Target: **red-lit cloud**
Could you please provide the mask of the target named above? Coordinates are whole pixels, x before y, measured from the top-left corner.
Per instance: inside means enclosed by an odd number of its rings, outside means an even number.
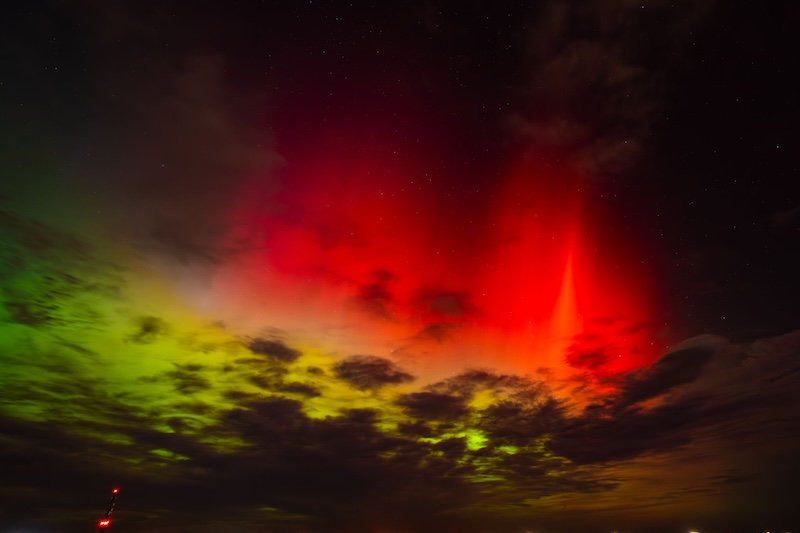
[[[224,267],[218,277],[217,303],[251,317],[260,312],[265,322],[291,330],[320,331],[333,327],[373,353],[411,355],[436,372],[455,371],[457,366],[488,366],[527,374],[547,366],[563,377],[579,372],[603,378],[650,363],[660,350],[652,326],[656,310],[652,278],[634,243],[611,233],[591,210],[577,170],[551,156],[526,154],[508,166],[498,182],[486,187],[482,199],[467,205],[457,202],[462,190],[444,191],[439,183],[427,177],[436,163],[392,137],[341,130],[308,144],[305,160],[287,161],[281,190],[274,197],[252,185],[229,216],[234,221],[231,239],[256,244],[253,251]]]

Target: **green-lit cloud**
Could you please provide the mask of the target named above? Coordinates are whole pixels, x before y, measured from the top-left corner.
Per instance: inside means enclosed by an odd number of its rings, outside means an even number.
[[[624,463],[653,475],[653,459],[668,454],[683,454],[697,438],[715,440],[751,435],[753,427],[780,433],[797,429],[788,419],[777,425],[764,421],[771,396],[744,400],[751,393],[742,364],[774,381],[776,394],[797,399],[790,385],[799,377],[769,360],[785,357],[797,343],[796,336],[762,348],[759,358],[712,339],[670,353],[648,369],[622,377],[613,392],[580,410],[541,381],[484,370],[467,370],[435,383],[425,383],[392,361],[371,355],[335,356],[317,347],[301,346],[272,329],[267,335],[244,337],[192,313],[146,282],[138,262],[116,263],[73,235],[3,212],[0,223],[4,245],[0,265],[0,361],[2,460],[5,465],[2,495],[14,504],[2,509],[9,521],[29,521],[38,505],[58,509],[37,520],[42,524],[87,524],[97,502],[84,499],[101,485],[124,484],[127,510],[119,513],[133,530],[158,524],[165,531],[178,531],[189,520],[225,530],[255,523],[275,531],[307,528],[376,531],[387,525],[420,530],[454,523],[466,528],[484,523],[521,524],[534,519],[548,520],[571,508],[591,514],[612,495],[630,493],[630,482],[618,474]],[[676,504],[674,500],[638,493],[636,505],[659,508]],[[719,474],[709,474],[702,493],[713,499],[719,492]],[[727,471],[725,479],[751,479],[746,472]],[[723,420],[735,413],[742,418],[739,429]],[[604,504],[601,517],[613,516],[613,505]]]

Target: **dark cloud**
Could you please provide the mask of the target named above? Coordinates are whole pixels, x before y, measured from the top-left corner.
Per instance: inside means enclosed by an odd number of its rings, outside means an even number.
[[[11,321],[24,325],[32,327],[39,327],[49,324],[54,318],[47,312],[54,309],[41,306],[33,306],[25,302],[6,301],[5,306]]]
[[[485,431],[493,444],[523,446],[529,443],[534,439],[559,431],[563,428],[567,418],[564,404],[550,397],[533,404],[514,401],[501,401],[491,405],[480,413],[481,419],[479,427]]]
[[[324,370],[318,367],[314,366],[310,366],[306,368],[306,373],[312,376],[321,376],[325,374]]]
[[[433,483],[433,492],[427,492],[444,509],[449,508],[462,497],[464,489],[459,482],[441,476],[448,471],[455,471],[455,464],[442,458],[435,467],[426,462],[426,447],[412,441],[387,436],[376,430],[376,412],[365,409],[356,409],[322,420],[311,420],[301,412],[301,403],[284,399],[269,399],[252,402],[244,408],[231,411],[223,419],[222,426],[246,439],[254,447],[241,451],[242,457],[226,457],[227,469],[214,469],[225,478],[225,486],[240,477],[250,480],[255,473],[270,482],[259,490],[260,496],[285,511],[325,518],[328,524],[326,530],[336,529],[331,525],[337,518],[357,529],[359,519],[347,515],[367,503],[369,520],[378,520],[382,513],[395,518],[395,513],[412,511],[425,514],[420,495],[414,495],[425,483]],[[449,495],[444,501],[436,494],[436,487],[447,487]],[[247,468],[241,460],[249,456]],[[441,469],[433,478],[433,468]],[[252,501],[252,496],[245,496],[246,501]]]
[[[475,427],[485,432],[492,446],[510,445],[524,446],[538,438],[561,430],[567,420],[567,410],[564,402],[555,398],[549,388],[543,383],[533,381],[526,377],[496,373],[485,370],[471,370],[426,387],[433,393],[443,395],[447,398],[458,398],[465,402],[469,401],[479,392],[488,392],[494,397],[494,401],[486,407],[474,413],[479,417],[474,423]],[[427,418],[421,413],[417,413],[422,419]]]
[[[129,496],[125,510],[126,521],[144,529],[150,508],[164,509],[158,521],[176,526],[187,519],[234,527],[221,516],[249,517],[244,522],[287,532],[300,524],[324,531],[367,531],[388,523],[423,531],[435,531],[443,511],[457,524],[482,508],[491,514],[514,508],[524,517],[533,513],[526,502],[532,499],[609,493],[621,484],[612,465],[657,456],[669,457],[697,440],[747,447],[751,463],[717,473],[686,488],[689,494],[709,494],[734,487],[743,492],[766,483],[777,483],[791,493],[789,477],[780,475],[767,458],[790,455],[800,426],[785,408],[800,402],[800,374],[785,371],[800,352],[799,333],[739,347],[708,337],[683,344],[646,370],[630,374],[610,400],[575,415],[542,384],[517,376],[474,369],[395,399],[407,417],[395,430],[387,429],[381,411],[353,407],[322,418],[310,418],[303,400],[316,395],[314,385],[280,380],[267,384],[294,398],[231,391],[224,395],[236,405],[224,408],[185,398],[171,410],[134,408],[125,397],[106,394],[104,382],[69,378],[76,370],[53,366],[52,380],[37,389],[10,381],[3,394],[12,403],[22,398],[54,406],[51,417],[65,417],[63,421],[26,421],[0,412],[0,430],[6,437],[0,450],[7,496],[0,508],[11,523],[67,501],[74,508],[96,509],[97,484],[123,482]],[[212,369],[197,362],[179,365],[162,377],[184,392],[212,391],[202,377]],[[231,444],[203,444],[203,434],[231,440]],[[776,513],[791,517],[787,500],[774,502]],[[478,409],[469,402],[480,394],[495,399]],[[679,493],[664,491],[663,502],[680,501]],[[470,442],[468,432],[482,432],[484,441]],[[137,457],[138,467],[119,461],[118,457]],[[32,491],[43,484],[53,487],[52,494]],[[110,441],[96,437],[105,433],[125,437]],[[255,364],[238,371],[246,379]],[[56,492],[71,491],[66,501]],[[206,420],[198,433],[198,416]],[[642,405],[658,397],[658,404]]]
[[[643,371],[631,376],[623,386],[621,401],[622,405],[631,405],[663,394],[675,387],[695,380],[714,355],[716,350],[715,346],[695,346],[671,352],[660,358],[655,364]]]
[[[139,344],[148,344],[153,342],[168,331],[168,327],[165,321],[157,317],[151,316],[144,316],[136,319],[136,324],[137,330],[128,337],[129,341]]]
[[[418,313],[432,321],[437,322],[450,322],[461,319],[477,311],[477,309],[471,301],[470,295],[466,293],[446,291],[430,288],[422,288],[417,290],[413,296],[412,302]]]
[[[224,398],[233,402],[237,404],[241,404],[250,402],[260,398],[260,395],[255,393],[240,391],[242,390],[227,390],[222,393]],[[257,386],[261,386],[257,383],[253,383]],[[264,388],[268,388],[266,385]]]
[[[463,438],[447,438],[435,443],[432,448],[435,452],[440,452],[443,456],[454,459],[457,459],[463,456],[467,450],[467,444]]]
[[[253,374],[249,372],[246,376],[247,381],[260,388],[267,391],[280,391],[285,385],[284,379],[288,374],[288,370],[281,366],[276,365],[270,366],[264,366],[261,361],[254,360],[252,366],[258,372]],[[243,363],[239,362],[240,366]]]
[[[646,412],[630,409],[615,412],[611,415],[605,412],[588,411],[585,416],[568,422],[555,436],[551,444],[553,451],[578,464],[601,463],[630,459],[646,454],[672,450],[691,441],[691,435],[687,430],[692,422],[698,416],[700,399],[690,402],[661,406]]]
[[[321,395],[321,393],[319,389],[311,385],[297,382],[293,382],[282,386],[279,390],[282,392],[297,394],[306,397],[317,397]]]
[[[345,381],[360,390],[375,390],[387,385],[394,385],[413,381],[414,377],[398,368],[394,362],[376,356],[366,355],[355,355],[338,362],[333,367],[334,373],[337,378]]]
[[[469,414],[469,409],[464,398],[451,395],[432,392],[416,392],[408,394],[402,395],[395,401],[399,406],[403,407],[410,416],[424,420],[433,420],[450,421],[462,418]]]
[[[192,394],[211,389],[211,383],[201,372],[203,368],[201,365],[191,364],[182,365],[174,362],[175,369],[166,373],[165,376],[173,382],[176,391],[182,394]]]
[[[387,284],[396,278],[395,274],[388,270],[384,269],[378,269],[372,272],[372,276],[376,283]]]
[[[536,400],[549,394],[546,387],[543,383],[531,381],[530,379],[520,376],[505,374],[499,374],[488,370],[472,369],[442,381],[429,385],[426,389],[439,393],[451,394],[470,399],[478,390],[488,390],[497,393],[503,391],[508,393],[515,398],[528,402]]]
[[[798,221],[800,220],[800,206],[794,206],[794,207],[777,211],[771,214],[769,218],[773,228],[782,230],[787,229],[796,229],[798,225]]]
[[[393,316],[392,308],[393,298],[392,294],[384,283],[372,283],[363,285],[359,288],[356,296],[356,300],[361,308],[365,311],[378,317],[387,319]]]
[[[81,327],[96,329],[106,324],[107,318],[92,305],[92,297],[122,299],[123,295],[123,284],[120,267],[102,259],[90,244],[68,233],[11,213],[0,211],[0,239],[3,243],[0,253],[0,279],[5,320],[34,328],[60,328]]]
[[[598,349],[589,351],[570,350],[565,357],[566,363],[575,368],[589,370],[598,370],[607,364],[609,360],[609,355]]]
[[[254,353],[266,356],[281,362],[290,363],[300,358],[301,352],[285,345],[282,341],[256,338],[250,341],[246,346]]]
[[[520,97],[525,103],[509,117],[509,125],[522,137],[538,146],[546,146],[571,153],[584,173],[591,176],[613,175],[628,169],[639,157],[646,144],[655,115],[668,103],[665,80],[670,69],[678,65],[683,54],[690,46],[690,39],[683,37],[699,26],[713,6],[713,2],[697,2],[688,9],[675,9],[671,3],[659,1],[646,4],[594,0],[587,2],[556,1],[538,5],[531,16],[525,51],[529,77]]]
[[[404,435],[414,437],[421,437],[430,438],[435,436],[436,434],[428,424],[420,421],[413,422],[403,422],[398,425],[398,431]]]
[[[600,404],[589,406],[581,416],[567,420],[553,435],[553,450],[577,463],[586,464],[630,459],[655,453],[668,453],[698,439],[709,439],[758,447],[765,458],[770,448],[783,449],[798,433],[800,424],[779,414],[779,405],[793,409],[800,404],[800,395],[796,388],[800,375],[785,370],[800,352],[800,335],[793,333],[785,336],[760,341],[743,349],[715,337],[702,337],[686,342],[676,350],[665,355],[648,369],[632,373],[622,383],[618,395]],[[639,403],[657,398],[657,403],[649,408]]]
[[[452,323],[439,322],[426,325],[419,332],[409,339],[411,342],[422,341],[433,341],[439,343],[443,342],[450,337],[455,327]]]

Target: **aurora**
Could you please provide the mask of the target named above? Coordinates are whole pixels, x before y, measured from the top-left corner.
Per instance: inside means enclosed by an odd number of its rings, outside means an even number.
[[[797,223],[796,187],[791,184],[794,85],[782,73],[791,59],[791,7],[759,10],[718,3],[541,2],[531,6],[474,2],[455,8],[444,3],[172,5],[85,1],[69,6],[45,1],[6,10],[2,51],[9,66],[0,92],[0,531],[227,532],[346,533],[697,531],[794,530],[798,439]]]

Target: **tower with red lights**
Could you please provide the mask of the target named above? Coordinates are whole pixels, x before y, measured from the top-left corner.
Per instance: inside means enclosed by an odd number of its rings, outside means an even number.
[[[113,488],[111,492],[111,498],[107,510],[103,516],[99,519],[97,525],[98,529],[98,533],[102,533],[107,532],[109,527],[111,523],[110,516],[114,509],[119,491],[119,488]]]

